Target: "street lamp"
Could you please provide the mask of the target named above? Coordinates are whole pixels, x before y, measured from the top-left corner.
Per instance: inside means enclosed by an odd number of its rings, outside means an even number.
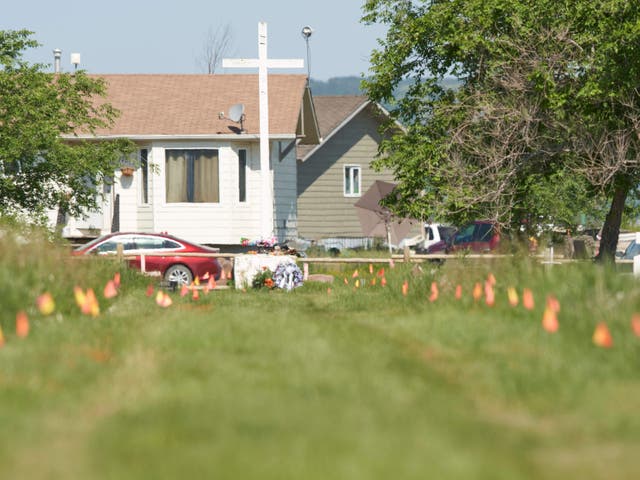
[[[309,84],[310,80],[310,60],[309,37],[313,34],[313,29],[309,26],[304,26],[301,32],[301,33],[304,38],[306,43],[307,59],[308,76],[307,81],[307,85]]]

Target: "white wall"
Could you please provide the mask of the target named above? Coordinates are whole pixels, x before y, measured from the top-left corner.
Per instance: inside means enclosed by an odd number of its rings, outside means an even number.
[[[156,172],[152,174],[152,184],[153,224],[156,231],[166,231],[180,237],[202,243],[227,244],[238,244],[243,236],[252,240],[260,239],[260,204],[261,200],[260,183],[259,148],[258,143],[204,142],[165,142],[154,144],[150,156]],[[219,155],[220,202],[215,204],[205,204],[191,203],[171,204],[165,202],[165,190],[164,151],[168,148],[217,148]],[[295,151],[278,167],[280,183],[286,196],[293,197],[295,205]],[[238,151],[242,148],[247,149],[247,195],[246,202],[239,202],[238,177]],[[290,200],[286,200],[287,208],[291,209]],[[287,168],[294,172],[285,173]]]
[[[259,151],[259,142],[171,141],[162,141],[140,146],[148,149],[149,177],[149,204],[142,204],[142,171],[138,168],[131,177],[122,176],[121,172],[116,172],[114,190],[107,195],[105,214],[95,219],[94,223],[101,223],[102,233],[109,233],[111,226],[111,206],[116,195],[120,196],[119,214],[121,231],[167,232],[191,241],[214,244],[239,244],[243,237],[255,240],[260,239],[260,213],[261,191]],[[165,149],[204,149],[218,149],[219,160],[220,202],[213,204],[191,203],[167,203],[165,197]],[[274,184],[275,201],[274,206],[274,232],[281,241],[295,236],[297,194],[295,149],[291,150],[283,161],[279,160],[278,143],[273,141],[271,147],[272,169],[270,175]],[[247,149],[246,202],[239,202],[239,164],[238,153],[240,149]],[[68,230],[80,236],[84,233],[76,228],[80,221],[71,219]]]

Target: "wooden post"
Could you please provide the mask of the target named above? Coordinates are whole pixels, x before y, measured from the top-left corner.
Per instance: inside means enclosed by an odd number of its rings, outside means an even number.
[[[410,262],[410,248],[407,244],[406,246],[405,244],[403,254],[403,259],[405,264]]]
[[[118,243],[116,247],[116,256],[118,261],[121,262],[122,262],[123,259],[124,247],[122,243]]]

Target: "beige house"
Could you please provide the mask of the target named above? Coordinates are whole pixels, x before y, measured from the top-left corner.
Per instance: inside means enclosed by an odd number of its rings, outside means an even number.
[[[107,84],[107,101],[121,112],[113,126],[79,137],[96,141],[117,137],[127,138],[137,143],[138,151],[129,168],[115,172],[113,185],[104,187],[102,210],[85,218],[68,218],[62,233],[68,238],[92,237],[112,231],[168,232],[192,241],[220,245],[239,244],[241,238],[257,239],[261,236],[261,213],[266,200],[261,191],[262,179],[260,152],[258,75],[178,75],[174,74],[122,75],[99,75]],[[272,209],[273,233],[279,241],[297,237],[296,143],[318,143],[319,135],[305,75],[269,75],[269,125],[268,140],[270,155],[268,173],[271,192],[265,203]],[[244,107],[242,121],[234,121],[230,108],[235,105],[235,110]]]
[[[370,166],[377,154],[381,136],[378,130],[386,111],[363,96],[314,96],[315,109],[323,141],[316,145],[299,145],[297,178],[298,194],[298,233],[299,237],[342,248],[371,244],[364,238],[354,204],[375,180],[394,181],[392,171],[375,172]]]

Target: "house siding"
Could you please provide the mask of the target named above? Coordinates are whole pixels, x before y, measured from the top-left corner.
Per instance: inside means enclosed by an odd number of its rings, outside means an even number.
[[[376,156],[381,138],[378,132],[379,124],[371,114],[369,108],[365,108],[345,126],[329,139],[307,160],[298,164],[298,234],[303,238],[318,240],[323,238],[338,237],[363,237],[354,204],[360,197],[344,197],[343,186],[344,166],[349,165],[357,165],[361,167],[361,195],[365,193],[375,180],[393,181],[392,171],[375,172],[370,165]]]
[[[277,142],[271,150],[274,180],[275,201],[274,210],[274,232],[280,243],[297,237],[297,189],[296,160],[295,149],[293,149],[282,159],[279,158]]]
[[[138,194],[139,172],[134,172],[133,176],[123,176],[120,172],[116,172],[115,194],[119,196],[119,231],[136,231],[138,224]]]

